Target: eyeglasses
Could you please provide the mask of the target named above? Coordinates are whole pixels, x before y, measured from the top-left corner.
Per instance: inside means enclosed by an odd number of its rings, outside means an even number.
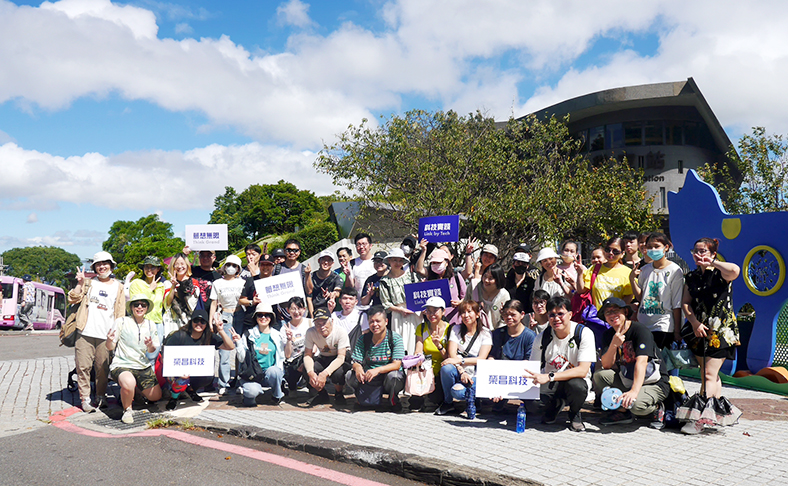
[[[557,313],[550,313],[549,312],[548,317],[552,319],[556,318],[563,319],[563,317],[568,313],[566,312],[561,312]]]
[[[288,253],[297,253],[301,251],[299,248],[287,248],[285,251]]]
[[[547,301],[533,301],[532,304],[534,306],[546,306]]]
[[[606,247],[604,251],[613,255],[618,255],[622,253],[622,251],[610,247]]]
[[[148,306],[149,305],[145,302],[135,302],[131,304],[131,307],[143,307],[147,308]]]

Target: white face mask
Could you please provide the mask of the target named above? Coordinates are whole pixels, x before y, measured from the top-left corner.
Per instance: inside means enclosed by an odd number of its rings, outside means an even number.
[[[435,263],[431,263],[431,267],[432,271],[439,275],[443,274],[447,268],[447,264],[444,260],[443,262]]]
[[[237,268],[234,266],[229,266],[225,267],[225,273],[228,275],[235,275],[237,271]]]

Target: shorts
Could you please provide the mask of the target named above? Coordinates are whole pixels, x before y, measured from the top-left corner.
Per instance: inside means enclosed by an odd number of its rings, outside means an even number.
[[[110,370],[110,377],[118,383],[120,374],[126,371],[130,372],[134,377],[138,386],[143,390],[146,390],[152,388],[158,384],[153,367],[151,366],[144,369],[137,369],[123,368],[121,367]]]

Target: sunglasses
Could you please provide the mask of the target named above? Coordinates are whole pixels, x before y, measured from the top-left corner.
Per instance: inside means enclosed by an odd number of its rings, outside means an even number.
[[[192,321],[194,323],[192,324],[207,325],[207,323],[205,320],[201,319],[196,319]]]
[[[301,251],[300,249],[294,248],[287,248],[285,251],[288,253],[297,253]]]
[[[271,319],[271,316],[268,314],[258,314],[254,317],[256,317],[256,319]]]
[[[131,307],[143,307],[147,308],[148,306],[149,305],[145,302],[135,302],[131,304]]]
[[[618,255],[622,253],[622,251],[610,247],[606,247],[604,251],[613,255]]]

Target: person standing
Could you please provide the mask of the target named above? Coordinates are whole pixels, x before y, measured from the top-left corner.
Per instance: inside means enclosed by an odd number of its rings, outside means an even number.
[[[23,291],[22,300],[23,304],[19,311],[19,321],[24,324],[23,330],[33,330],[32,313],[35,302],[35,288],[32,282],[32,277],[28,274],[24,274],[23,279],[24,283],[22,287],[22,293]]]
[[[86,279],[83,270],[78,269],[76,274],[77,286],[68,293],[68,304],[84,303],[79,308],[76,318],[76,327],[79,332],[75,345],[75,357],[78,387],[83,411],[89,413],[97,411],[91,402],[90,372],[94,367],[96,378],[96,405],[101,408],[107,407],[106,393],[109,369],[109,351],[105,344],[107,336],[117,318],[125,316],[125,298],[123,285],[111,276],[116,264],[110,253],[103,251],[95,253],[91,267],[97,276],[92,279]]]
[[[360,255],[352,261],[352,284],[356,289],[358,295],[363,295],[363,287],[368,277],[372,276],[376,271],[373,259],[373,254],[371,250],[371,236],[365,233],[358,233],[354,239],[357,253]]]

